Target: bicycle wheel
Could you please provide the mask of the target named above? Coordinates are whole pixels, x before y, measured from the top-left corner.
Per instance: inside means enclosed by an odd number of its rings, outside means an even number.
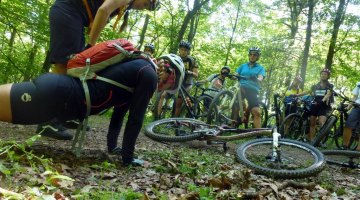
[[[194,108],[195,109],[194,112],[196,118],[200,118],[201,120],[205,120],[206,116],[207,117],[210,104],[211,104],[212,99],[213,98],[207,95],[202,95],[204,96],[200,96],[195,103]]]
[[[281,161],[277,162],[271,160],[273,141],[271,138],[266,138],[262,139],[259,139],[246,142],[237,148],[236,155],[239,161],[246,166],[252,169],[257,173],[267,175],[276,178],[302,178],[315,175],[323,170],[325,163],[323,155],[318,149],[308,144],[293,140],[283,139],[279,140]]]
[[[303,125],[303,120],[300,114],[294,113],[287,116],[282,123],[281,128],[282,132],[283,130],[282,136],[286,138],[297,140],[304,140],[305,138],[306,130],[304,130]]]
[[[232,107],[231,103],[234,95],[231,91],[226,90],[220,92],[215,96],[210,105],[209,109],[209,113],[207,117],[207,122],[209,123],[213,123],[218,125],[225,124],[230,125],[232,121]]]
[[[157,141],[176,142],[181,142],[193,140],[201,137],[204,130],[209,129],[209,125],[201,121],[189,118],[167,118],[169,119],[164,119],[153,122],[146,126],[145,131],[145,135],[152,139]]]
[[[311,144],[316,147],[322,145],[320,144],[325,144],[328,138],[330,131],[331,128],[336,124],[337,118],[335,116],[331,115],[326,121],[324,125],[320,128],[319,132],[318,132],[313,140],[312,142],[311,140]]]
[[[154,119],[156,120],[161,119],[168,118],[172,117],[173,113],[174,102],[174,98],[172,95],[168,95],[170,96],[165,97],[162,102],[161,108],[160,112],[158,109],[160,101],[160,98],[157,99],[154,106]]]
[[[325,155],[325,159],[329,164],[333,164],[345,167],[354,168],[360,168],[360,153],[359,151],[341,150],[326,150],[321,152]]]
[[[334,138],[336,146],[340,149],[344,147],[343,140],[343,130],[342,130],[339,128],[341,127],[337,128],[335,133]],[[354,131],[356,130],[354,130],[350,139],[349,146],[348,148],[351,150],[355,150],[359,144],[358,145],[359,138],[359,134]]]

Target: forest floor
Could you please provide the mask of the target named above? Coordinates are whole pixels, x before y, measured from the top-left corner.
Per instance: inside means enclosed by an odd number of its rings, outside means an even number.
[[[140,158],[148,161],[144,167],[124,167],[117,156],[107,154],[106,141],[108,122],[106,117],[95,116],[90,119],[91,130],[87,134],[83,152],[79,158],[70,153],[72,141],[63,141],[42,137],[36,140],[30,148],[32,157],[38,157],[42,159],[48,159],[53,172],[45,167],[38,163],[26,162],[21,159],[15,159],[14,153],[5,152],[4,143],[8,141],[15,141],[20,144],[34,136],[36,126],[25,126],[0,123],[0,139],[3,145],[0,149],[0,198],[10,196],[14,198],[30,198],[46,196],[46,199],[118,199],[125,197],[124,199],[200,199],[262,199],[360,199],[360,169],[351,169],[328,165],[318,176],[294,180],[278,180],[260,175],[255,175],[251,170],[247,169],[235,159],[235,144],[230,144],[230,149],[226,154],[220,145],[208,145],[203,141],[195,141],[183,143],[161,143],[153,141],[141,133],[136,144],[136,155]],[[12,170],[16,161],[16,165],[18,170]],[[121,144],[122,134],[117,143]],[[49,178],[51,174],[53,178]]]

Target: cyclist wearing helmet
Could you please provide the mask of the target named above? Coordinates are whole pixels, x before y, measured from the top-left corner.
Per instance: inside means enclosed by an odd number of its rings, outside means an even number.
[[[320,75],[320,82],[312,86],[310,91],[306,91],[302,93],[298,94],[298,96],[301,96],[307,94],[311,94],[314,100],[313,101],[310,107],[310,126],[308,136],[308,140],[311,141],[315,137],[315,133],[317,121],[318,118],[320,126],[322,126],[325,122],[327,118],[327,116],[331,110],[331,105],[334,101],[334,97],[331,91],[332,90],[334,86],[329,81],[329,80],[331,73],[329,69],[325,68],[321,70]]]
[[[150,10],[155,10],[159,5],[160,0],[90,0],[56,0],[50,9],[49,15],[50,33],[50,43],[49,56],[50,62],[54,65],[52,72],[59,74],[66,74],[66,65],[71,55],[81,52],[84,48],[88,48],[96,44],[101,32],[110,19],[116,16],[119,20],[124,12],[124,22],[121,27],[121,31],[126,26],[128,19],[130,9],[141,10],[145,9]],[[72,138],[72,136],[58,120],[54,119],[52,121],[38,126],[37,133],[41,133],[41,135],[50,137],[55,136],[54,138],[68,140]],[[85,42],[84,29],[88,27],[88,41]],[[114,24],[114,28],[115,28],[118,21]]]
[[[208,88],[211,89],[206,91],[205,90],[205,94],[209,95],[210,97],[214,97],[217,93],[215,90],[219,91],[225,88],[226,84],[226,76],[227,78],[230,74],[231,70],[229,66],[226,66],[222,67],[219,74],[213,74],[206,78],[208,79],[200,81],[198,82],[200,83],[204,83],[209,82],[210,84]]]
[[[185,41],[181,41],[179,44],[179,55],[181,58],[184,64],[185,70],[185,77],[183,83],[185,90],[189,92],[190,91],[193,84],[193,78],[197,78],[198,76],[198,67],[195,59],[191,56],[190,55],[191,45],[189,42]],[[182,100],[180,96],[176,101],[175,109],[175,113],[174,116],[176,117],[180,115],[181,108],[182,104]]]
[[[87,83],[91,99],[91,116],[104,110],[115,106],[116,108],[111,118],[107,141],[109,151],[112,152],[117,146],[117,139],[125,114],[129,112],[123,138],[121,154],[124,165],[137,164],[134,159],[134,155],[135,143],[142,125],[145,113],[150,99],[156,88],[158,79],[155,68],[149,61],[142,59],[133,60],[112,65],[99,72],[99,75],[110,79],[135,89],[133,93],[119,87],[116,87],[106,82],[97,80],[88,80]],[[84,90],[80,79],[69,76],[50,73],[46,73],[29,82],[0,85],[0,121],[10,122],[16,124],[35,124],[45,122],[55,117],[61,120],[84,119],[86,112],[86,108]],[[176,89],[181,83],[183,75],[183,65],[181,59],[175,56],[165,55],[164,59],[168,60],[172,69],[173,75],[169,78],[160,76],[160,80],[170,79],[174,84],[163,85],[161,89]]]
[[[346,121],[343,134],[343,141],[344,149],[348,149],[352,134],[352,131],[355,129],[359,129],[360,123],[360,107],[358,106],[353,107],[353,105],[349,103],[348,110],[352,109],[351,110]],[[360,104],[360,82],[358,82],[352,92],[353,93],[353,97],[352,100],[356,102],[358,104]],[[360,138],[359,136],[359,140],[356,151],[360,151]]]
[[[297,111],[297,105],[293,105],[292,103],[295,96],[299,96],[297,95],[304,92],[303,91],[300,87],[300,86],[303,81],[303,80],[300,76],[296,76],[287,89],[284,96],[285,112],[285,116],[286,116]]]
[[[155,50],[155,48],[154,44],[150,43],[146,43],[148,44],[145,44],[144,48],[144,52],[151,56],[152,58]]]
[[[258,95],[261,88],[260,83],[264,78],[266,74],[264,67],[257,63],[261,55],[261,49],[258,47],[252,47],[248,49],[249,62],[244,64],[240,65],[236,71],[238,75],[248,77],[248,79],[241,79],[240,81],[241,85],[241,89],[243,96],[248,102],[248,106],[247,110],[249,110],[253,116],[254,120],[254,128],[261,128],[261,111],[259,106],[259,102]],[[234,110],[234,113],[238,113],[240,109],[236,107]],[[236,121],[238,121],[238,114],[237,117]]]

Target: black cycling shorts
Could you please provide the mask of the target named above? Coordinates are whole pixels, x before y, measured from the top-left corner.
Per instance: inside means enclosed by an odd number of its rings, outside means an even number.
[[[10,94],[11,101],[12,119],[14,124],[36,124],[51,120],[56,117],[59,119],[74,119],[79,118],[86,108],[82,102],[84,101],[84,96],[81,92],[82,90],[79,80],[67,76],[54,74],[52,73],[48,73],[42,75],[30,82],[17,83],[13,84]]]

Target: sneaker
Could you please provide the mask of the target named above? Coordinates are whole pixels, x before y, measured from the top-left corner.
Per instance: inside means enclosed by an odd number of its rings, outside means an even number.
[[[51,121],[53,122],[50,122],[38,125],[36,132],[36,133],[41,135],[42,136],[48,137],[60,140],[72,140],[73,136],[68,131],[67,133],[67,129],[58,122],[57,122]]]
[[[63,126],[66,128],[71,129],[77,129],[80,123],[78,120],[70,120],[63,122]],[[86,131],[89,131],[90,129],[90,128],[88,125],[86,128]]]
[[[123,165],[126,166],[143,166],[145,165],[145,161],[140,159],[133,159],[133,160],[129,162],[124,162],[123,160]]]
[[[117,147],[109,151],[109,154],[114,155],[121,155],[122,149],[121,147]]]

